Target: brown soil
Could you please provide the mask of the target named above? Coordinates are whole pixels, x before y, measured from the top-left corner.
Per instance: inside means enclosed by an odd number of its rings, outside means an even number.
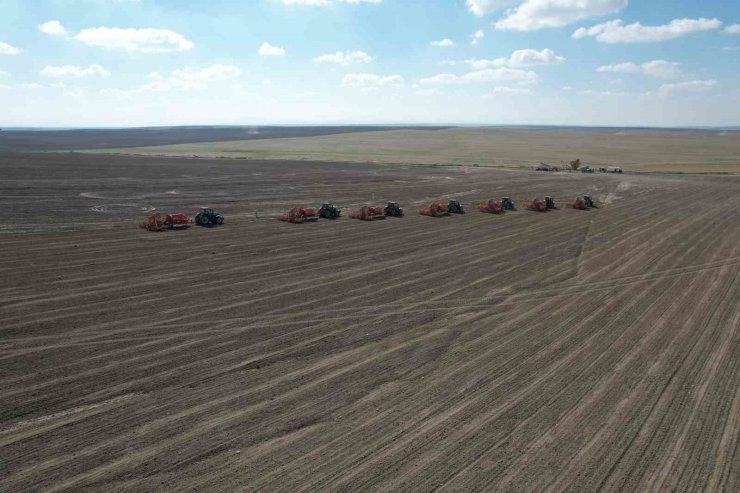
[[[0,239],[0,491],[304,491],[479,491],[591,491],[736,491],[740,490],[740,217],[737,177],[620,176],[519,172],[477,168],[383,167],[332,164],[158,160],[91,156],[0,157],[0,171],[15,170],[1,185],[4,233]],[[314,205],[326,197],[344,208],[398,199],[410,215],[376,222],[341,220],[298,225],[277,222],[276,215],[294,205]],[[228,223],[220,228],[149,234],[127,219],[149,206],[175,210],[208,201],[225,211]],[[603,204],[599,209],[483,214],[469,206],[490,197],[512,196],[519,205],[536,195],[553,195],[559,203],[588,192]],[[454,197],[470,208],[467,215],[441,218],[419,217],[414,210],[429,202]],[[109,212],[117,202],[133,204],[130,214]]]

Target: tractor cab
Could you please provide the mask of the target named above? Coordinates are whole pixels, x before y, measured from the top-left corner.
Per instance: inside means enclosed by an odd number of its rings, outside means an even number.
[[[546,196],[545,199],[547,209],[556,209],[556,205],[553,197],[549,196]]]
[[[515,206],[513,200],[509,197],[503,197],[502,202],[503,210],[509,210],[511,211],[515,210]]]
[[[341,214],[340,210],[331,203],[322,203],[319,209],[318,213],[319,217],[329,219],[334,219],[339,218]]]
[[[220,213],[216,212],[211,208],[204,207],[195,217],[195,221],[198,225],[205,226],[222,225],[224,222],[224,217]]]
[[[590,208],[594,208],[595,206],[594,202],[591,196],[589,195],[584,195],[583,199],[584,199],[586,206]]]
[[[462,206],[459,202],[458,200],[450,200],[448,204],[448,212],[454,214],[464,214],[464,210]]]
[[[388,202],[384,208],[384,212],[385,216],[395,217],[399,217],[403,216],[403,210],[398,203],[394,202]]]

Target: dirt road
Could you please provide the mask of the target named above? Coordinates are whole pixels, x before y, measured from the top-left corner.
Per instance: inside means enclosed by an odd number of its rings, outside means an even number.
[[[34,196],[23,215],[43,230],[68,227],[65,211],[76,211],[93,225],[76,232],[0,235],[0,491],[308,491],[479,491],[639,491],[740,490],[740,184],[735,177],[618,176],[511,172],[471,168],[365,167],[316,164],[207,162],[166,160],[155,164],[146,182],[127,181],[137,161],[112,158],[109,175],[100,178],[92,161],[54,164],[35,158],[6,187],[3,200]],[[333,197],[341,206],[398,199],[410,210],[436,198],[457,197],[466,205],[480,199],[510,195],[517,201],[550,192],[560,202],[577,193],[592,193],[603,205],[592,211],[513,212],[495,216],[476,212],[440,219],[417,216],[367,223],[348,219],[292,226],[272,219],[290,205]],[[225,227],[153,234],[91,208],[123,198],[137,207],[194,205],[213,192],[228,215]],[[66,165],[78,171],[61,185],[44,187],[69,175]],[[165,177],[179,171],[175,186]]]

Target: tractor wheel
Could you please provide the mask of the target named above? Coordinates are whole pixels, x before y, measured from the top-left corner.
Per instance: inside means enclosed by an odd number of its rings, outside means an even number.
[[[199,216],[197,219],[198,223],[203,226],[208,226],[210,223],[210,221],[208,217],[204,215],[203,216]]]
[[[217,217],[216,215],[215,221],[217,225],[221,225],[224,223],[224,219],[223,216],[219,215]]]

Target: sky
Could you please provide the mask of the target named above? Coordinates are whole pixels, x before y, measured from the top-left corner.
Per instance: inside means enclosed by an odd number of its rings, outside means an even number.
[[[650,126],[740,126],[740,0],[405,0],[77,0],[0,0],[0,127],[111,127],[173,125],[356,124],[440,124]]]

